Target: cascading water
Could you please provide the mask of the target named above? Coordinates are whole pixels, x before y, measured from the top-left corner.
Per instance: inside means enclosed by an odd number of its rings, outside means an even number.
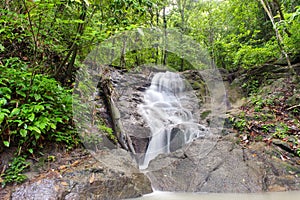
[[[143,163],[139,168],[143,169],[147,168],[150,161],[155,158],[158,154],[165,153],[169,153],[180,148],[185,144],[190,142],[195,138],[203,136],[208,133],[207,128],[199,124],[195,112],[198,108],[198,102],[193,92],[186,82],[179,76],[181,75],[171,72],[159,73],[155,74],[152,80],[150,88],[146,90],[144,97],[144,104],[139,106],[139,111],[149,126],[151,131],[151,139],[150,139]]]

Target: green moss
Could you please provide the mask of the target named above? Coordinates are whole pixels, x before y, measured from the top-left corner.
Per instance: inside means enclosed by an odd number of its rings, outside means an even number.
[[[207,111],[202,112],[200,116],[203,121],[206,117],[207,119],[207,117],[211,112],[211,110],[207,110]]]
[[[192,88],[195,90],[197,90],[203,87],[203,85],[200,85],[202,84],[196,81],[195,81],[191,83]]]

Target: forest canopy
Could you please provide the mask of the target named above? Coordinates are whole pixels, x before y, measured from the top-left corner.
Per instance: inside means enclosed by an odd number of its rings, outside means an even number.
[[[283,51],[293,60],[299,53],[299,17],[300,9],[298,0],[251,0],[247,1],[237,0],[210,1],[180,0],[165,1],[157,0],[68,0],[4,1],[1,5],[1,42],[0,47],[1,59],[16,57],[34,64],[38,72],[52,75],[58,80],[62,82],[72,81],[72,75],[90,51],[98,44],[114,35],[141,27],[147,28],[174,29],[185,35],[190,36],[209,51],[212,62],[218,67],[234,70],[241,67],[246,68],[252,67],[268,61],[281,59]],[[140,64],[150,62],[168,64],[176,63],[180,64],[180,55],[175,56],[168,52],[154,47],[140,52],[132,52],[120,64],[129,66],[135,63]],[[181,70],[190,66],[180,66]]]

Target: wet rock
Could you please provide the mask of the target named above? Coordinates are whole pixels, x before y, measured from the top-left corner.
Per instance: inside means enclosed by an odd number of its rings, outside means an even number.
[[[51,171],[31,181],[16,187],[11,195],[11,199],[15,200],[44,199],[64,199],[68,200],[91,199],[105,199],[109,200],[131,198],[137,197],[152,192],[151,183],[147,177],[137,169],[137,165],[131,157],[129,153],[119,149],[115,150],[94,152],[95,158],[90,157],[79,164],[62,167],[58,170]]]
[[[116,94],[113,97],[116,104],[121,114],[121,121],[123,128],[123,132],[127,134],[131,138],[133,146],[136,152],[136,157],[139,162],[143,162],[144,153],[146,152],[149,140],[151,138],[151,134],[150,129],[139,111],[139,106],[144,102],[144,96],[146,89],[150,86],[152,78],[156,72],[161,71],[166,71],[162,70],[153,68],[143,68],[142,71],[134,71],[126,73],[122,73],[117,70],[111,71],[111,77],[114,82],[114,90]],[[193,104],[198,107],[204,103],[205,96],[209,95],[208,94],[207,89],[200,74],[195,70],[182,72],[182,76],[186,78],[189,83],[198,97],[198,101]],[[180,146],[182,146],[182,142],[174,140],[174,144],[172,146],[172,150],[175,151]],[[198,112],[199,109],[190,108],[195,112]],[[206,123],[204,119],[202,123]]]
[[[281,192],[283,187],[285,190],[296,190],[300,188],[298,175],[292,175],[287,173],[283,164],[273,165],[274,160],[261,152],[258,152],[263,156],[259,157],[254,151],[249,149],[244,149],[238,145],[235,145],[232,141],[233,137],[230,135],[223,138],[216,138],[198,139],[184,148],[167,155],[160,155],[150,162],[148,169],[147,167],[148,175],[152,181],[153,187],[158,190],[169,191],[204,192],[212,192],[216,193],[225,192],[237,193],[244,192],[252,192],[273,191],[280,187]],[[274,169],[275,171],[270,170],[268,169]]]
[[[65,186],[60,185],[57,180],[51,179],[43,179],[36,182],[34,182],[30,184],[25,184],[17,188],[16,189],[14,193],[13,191],[11,198],[16,200],[19,199],[29,200],[42,199],[52,200],[61,199],[63,198],[64,189],[62,188]]]
[[[177,150],[178,149],[179,149],[184,145],[185,141],[184,136],[185,136],[183,131],[180,129],[176,127],[174,128],[173,128],[171,132],[170,147],[170,152],[173,152]]]
[[[111,76],[113,80],[117,80],[114,85],[114,90],[117,94],[113,98],[121,114],[121,121],[123,128],[123,132],[131,138],[132,144],[135,150],[136,154],[136,158],[139,162],[143,160],[143,156],[146,151],[150,136],[150,129],[145,122],[143,118],[139,112],[139,104],[143,103],[144,95],[145,90],[150,86],[151,79],[153,74],[151,69],[144,69],[143,72],[139,71],[133,71],[129,73],[121,73],[117,70],[111,71]]]

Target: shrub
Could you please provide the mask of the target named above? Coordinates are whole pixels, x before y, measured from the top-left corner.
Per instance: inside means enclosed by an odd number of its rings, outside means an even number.
[[[62,88],[56,80],[45,75],[35,74],[28,69],[27,64],[21,61],[17,58],[11,58],[6,60],[4,64],[0,65],[0,128],[1,136],[4,146],[8,147],[13,146],[17,146],[20,153],[33,153],[35,149],[42,147],[48,142],[55,141],[65,143],[69,147],[79,142],[72,125],[72,98],[71,91]]]

